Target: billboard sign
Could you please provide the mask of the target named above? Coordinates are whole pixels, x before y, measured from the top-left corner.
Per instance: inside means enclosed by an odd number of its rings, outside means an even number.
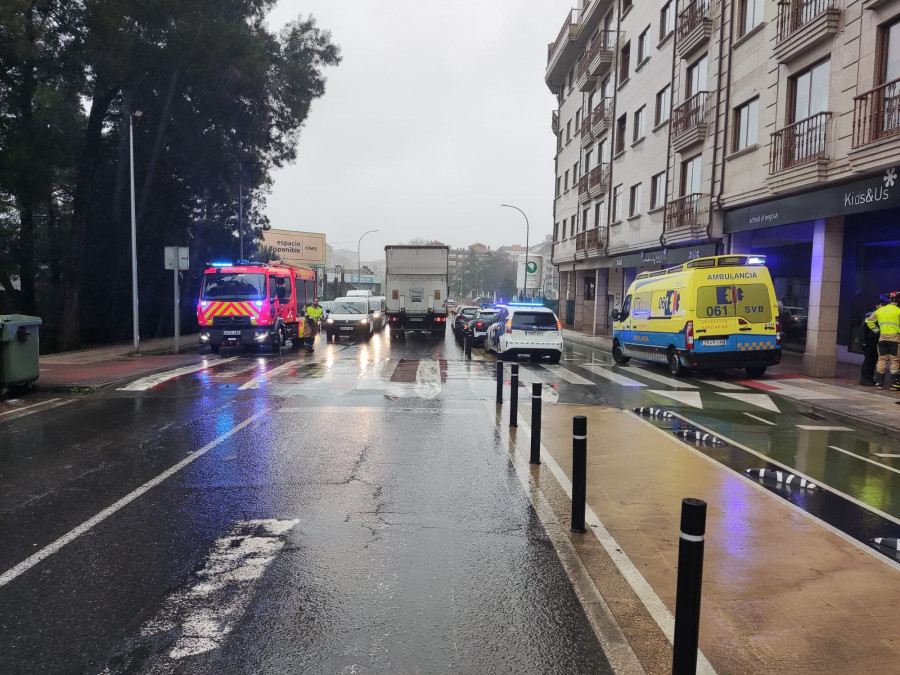
[[[325,235],[321,233],[315,233],[272,229],[263,232],[261,245],[273,250],[276,259],[289,263],[308,265],[325,265],[326,248]]]
[[[536,291],[541,288],[543,269],[543,255],[529,254],[527,257],[527,273],[526,270],[526,254],[519,255],[517,267],[517,288],[527,290]]]

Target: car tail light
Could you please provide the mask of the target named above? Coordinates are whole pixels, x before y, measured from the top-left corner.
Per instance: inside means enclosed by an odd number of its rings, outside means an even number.
[[[505,331],[508,335],[512,333],[512,324],[511,319],[508,319],[505,326]]]
[[[557,321],[556,323],[558,332],[559,331],[561,331],[562,325],[560,321]]]
[[[780,317],[776,317],[775,325],[776,333],[776,345],[781,345],[781,330],[782,330]]]
[[[686,349],[694,349],[694,338],[693,321],[688,321],[685,326],[686,345]]]
[[[483,327],[483,323],[481,322],[477,322],[476,325],[477,328],[481,328]]]

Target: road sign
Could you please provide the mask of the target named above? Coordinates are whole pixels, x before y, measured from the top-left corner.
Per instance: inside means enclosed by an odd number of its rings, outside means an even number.
[[[189,269],[189,247],[182,247],[168,246],[164,248],[164,261],[165,269],[179,270],[182,271]]]

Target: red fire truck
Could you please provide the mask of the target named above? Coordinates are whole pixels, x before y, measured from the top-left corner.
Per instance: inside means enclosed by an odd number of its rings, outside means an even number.
[[[265,345],[279,351],[289,338],[294,349],[299,348],[304,329],[303,310],[316,294],[316,272],[311,268],[274,263],[268,264],[240,261],[236,264],[215,262],[204,271],[197,311],[201,344],[208,344],[212,353],[219,353],[221,346],[242,346],[247,353]]]

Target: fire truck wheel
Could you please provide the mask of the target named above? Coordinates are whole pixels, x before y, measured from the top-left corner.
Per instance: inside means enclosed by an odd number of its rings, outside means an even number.
[[[212,344],[211,343],[210,348],[211,353],[215,354],[219,354],[220,352],[220,345]]]

